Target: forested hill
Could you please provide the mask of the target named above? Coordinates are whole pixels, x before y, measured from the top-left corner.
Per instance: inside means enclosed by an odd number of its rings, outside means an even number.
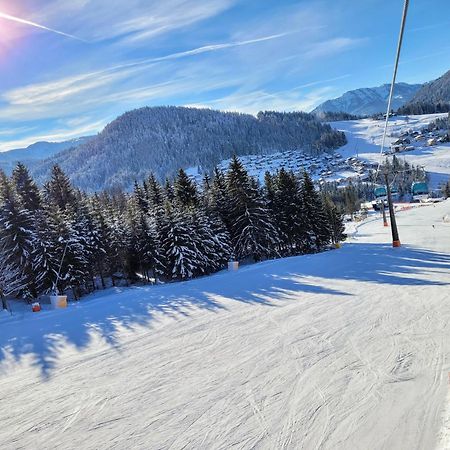
[[[443,75],[437,79],[431,82],[424,84],[420,90],[415,94],[410,103],[450,103],[450,70]]]
[[[425,84],[422,87],[407,104],[397,110],[398,113],[404,115],[412,115],[437,113],[450,112],[450,71],[448,71],[443,75],[435,80]]]
[[[301,112],[290,113],[262,112],[255,117],[251,115],[181,107],[146,107],[125,113],[111,123],[96,137],[75,149],[66,150],[34,166],[31,171],[40,182],[46,179],[52,166],[56,163],[68,174],[75,185],[87,191],[93,191],[118,187],[130,188],[135,180],[143,180],[151,171],[161,180],[174,175],[179,168],[199,166],[208,172],[220,161],[234,155],[261,154],[284,150],[299,150],[311,153],[319,153],[345,144],[345,135],[318,121],[314,115]]]

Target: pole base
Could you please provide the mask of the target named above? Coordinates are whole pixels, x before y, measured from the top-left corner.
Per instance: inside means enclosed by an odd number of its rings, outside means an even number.
[[[390,226],[389,225],[388,222],[384,222],[383,226],[386,227]]]
[[[401,245],[400,240],[394,240],[393,243],[393,247],[401,247]]]

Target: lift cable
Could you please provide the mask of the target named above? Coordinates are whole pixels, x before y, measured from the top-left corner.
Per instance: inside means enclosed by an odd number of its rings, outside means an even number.
[[[376,180],[380,168],[385,145],[385,141],[386,137],[390,113],[393,94],[397,73],[403,39],[404,31],[409,4],[409,0],[405,0],[403,10],[399,36],[394,67],[393,77],[392,79],[388,101],[387,109],[384,128],[382,142],[380,150],[380,156],[375,178]],[[388,174],[384,172],[387,194],[387,198],[391,224],[393,247],[400,247],[400,242],[392,199],[391,190],[388,180]]]
[[[380,151],[380,156],[378,165],[377,170],[377,175],[381,165],[385,144],[390,113],[393,95],[398,68],[399,61],[403,39],[404,31],[409,4],[409,0],[405,0],[404,5],[401,23],[399,36],[397,48],[392,81],[391,83],[387,109],[381,146]]]

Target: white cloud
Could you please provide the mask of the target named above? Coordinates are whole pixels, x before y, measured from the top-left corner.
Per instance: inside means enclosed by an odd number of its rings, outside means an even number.
[[[246,40],[208,45],[186,51],[169,54],[164,56],[133,61],[109,67],[105,69],[63,78],[44,83],[33,84],[17,88],[6,92],[0,97],[7,105],[0,110],[0,117],[13,119],[18,118],[24,119],[33,117],[38,118],[48,117],[47,111],[53,110],[59,115],[68,106],[75,107],[66,103],[71,99],[77,98],[77,109],[88,104],[92,103],[92,98],[85,98],[86,93],[94,91],[96,96],[95,103],[99,104],[107,102],[137,98],[149,98],[153,96],[147,92],[158,91],[167,94],[167,90],[162,89],[167,83],[154,83],[129,90],[119,89],[117,83],[124,80],[129,80],[138,74],[154,64],[227,49],[247,46],[282,38],[291,33],[282,33]],[[204,83],[203,76],[195,83],[197,88],[203,85],[208,86],[210,82]],[[184,91],[188,90],[192,83],[186,82]],[[116,86],[116,93],[108,92],[112,86]],[[178,86],[178,93],[181,87],[179,80],[175,80]]]
[[[302,48],[283,59],[284,62],[298,60],[304,63],[309,60],[315,60],[334,55],[340,52],[346,51],[356,47],[365,43],[367,39],[361,38],[356,38],[356,39],[345,37],[338,37],[333,39],[321,40],[314,42],[309,42]]]
[[[224,11],[234,4],[237,0],[209,0],[208,2],[196,0],[72,0],[49,0],[44,7],[35,13],[35,20],[54,24],[60,27],[64,25],[69,26],[73,33],[90,41],[99,41],[116,38],[136,44],[136,41],[185,27],[214,16]]]
[[[333,81],[336,81],[347,78],[351,76],[351,74],[344,74],[339,76],[322,80],[317,80],[303,84],[294,87],[293,89],[297,90],[298,89],[302,89],[322,84],[329,83]]]
[[[353,48],[361,44],[367,40],[363,39],[355,39],[344,37],[338,37],[313,44],[309,50],[305,52],[303,56],[307,58],[317,58],[335,54],[335,53]]]
[[[189,104],[189,106],[201,108],[205,107],[230,111],[234,111],[245,112],[251,114],[255,114],[260,111],[268,110],[285,111],[309,111],[329,97],[333,88],[327,86],[303,94],[295,90],[289,90],[278,92],[269,92],[261,90],[244,93],[236,93],[220,98],[205,102]]]
[[[327,28],[327,18],[314,8],[305,8],[301,5],[275,8],[276,12],[269,20],[258,15],[243,22],[216,22],[215,36],[231,36],[227,42],[207,44],[185,51],[186,44],[180,45],[175,52],[160,56],[129,60],[126,48],[116,43],[133,43],[133,54],[153,55],[153,43],[174,45],[175,40],[150,40],[155,36],[181,29],[200,21],[216,16],[236,4],[239,0],[47,0],[40,0],[43,5],[35,14],[9,11],[18,17],[27,17],[33,21],[92,41],[95,45],[87,46],[81,65],[90,68],[83,72],[76,58],[62,62],[61,68],[68,76],[57,75],[57,69],[51,69],[52,79],[20,86],[0,94],[0,121],[13,126],[20,122],[30,125],[46,122],[46,126],[56,131],[42,131],[41,135],[32,137],[29,141],[46,138],[65,139],[73,128],[75,135],[99,130],[85,130],[86,124],[77,118],[90,116],[95,124],[104,123],[97,118],[112,117],[126,110],[150,104],[167,104],[198,103],[216,108],[239,110],[254,113],[261,109],[302,110],[310,109],[324,99],[328,88],[313,89],[342,77],[309,82],[280,92],[273,92],[273,85],[290,86],[305,79],[306,74],[314,73],[313,67],[320,59],[355,46],[359,41],[343,37],[325,38],[333,32]],[[199,34],[195,28],[192,34],[183,34],[189,42],[198,42]],[[134,49],[138,42],[149,44],[146,52]],[[314,90],[309,93],[298,92],[308,87]],[[99,68],[106,63],[109,67]],[[95,41],[103,41],[99,46]]]
[[[66,100],[68,98],[92,89],[111,84],[130,75],[134,69],[128,67],[128,71],[116,72],[103,71],[81,74],[74,76],[64,78],[46,83],[42,83],[34,84],[14,89],[7,92],[2,95],[2,99],[11,105],[35,105],[40,106]]]
[[[13,136],[29,132],[36,130],[36,127],[18,127],[16,128],[0,129],[0,136]]]

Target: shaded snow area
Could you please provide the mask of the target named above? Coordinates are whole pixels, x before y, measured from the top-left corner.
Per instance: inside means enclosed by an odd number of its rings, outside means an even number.
[[[333,128],[345,132],[348,143],[339,149],[338,153],[344,158],[357,155],[359,160],[372,163],[380,161],[380,149],[384,127],[384,120],[363,119],[363,120],[335,122],[329,123]],[[433,188],[437,188],[440,183],[450,180],[450,143],[444,143],[431,146],[427,146],[427,136],[418,141],[411,139],[411,144],[414,150],[398,153],[397,157],[415,165],[423,166],[430,175],[430,181]],[[437,118],[447,116],[447,114],[429,114],[414,116],[398,116],[390,118],[388,129],[388,136],[386,140],[386,149],[404,133],[408,131],[421,131]]]
[[[185,283],[111,290],[87,298],[65,310],[4,316],[0,324],[0,378],[2,422],[0,437],[1,449],[335,449],[449,449],[450,266],[450,224],[442,220],[450,211],[450,201],[400,212],[397,217],[403,247],[392,249],[390,233],[378,216],[360,224],[342,248],[320,254],[268,261]]]

